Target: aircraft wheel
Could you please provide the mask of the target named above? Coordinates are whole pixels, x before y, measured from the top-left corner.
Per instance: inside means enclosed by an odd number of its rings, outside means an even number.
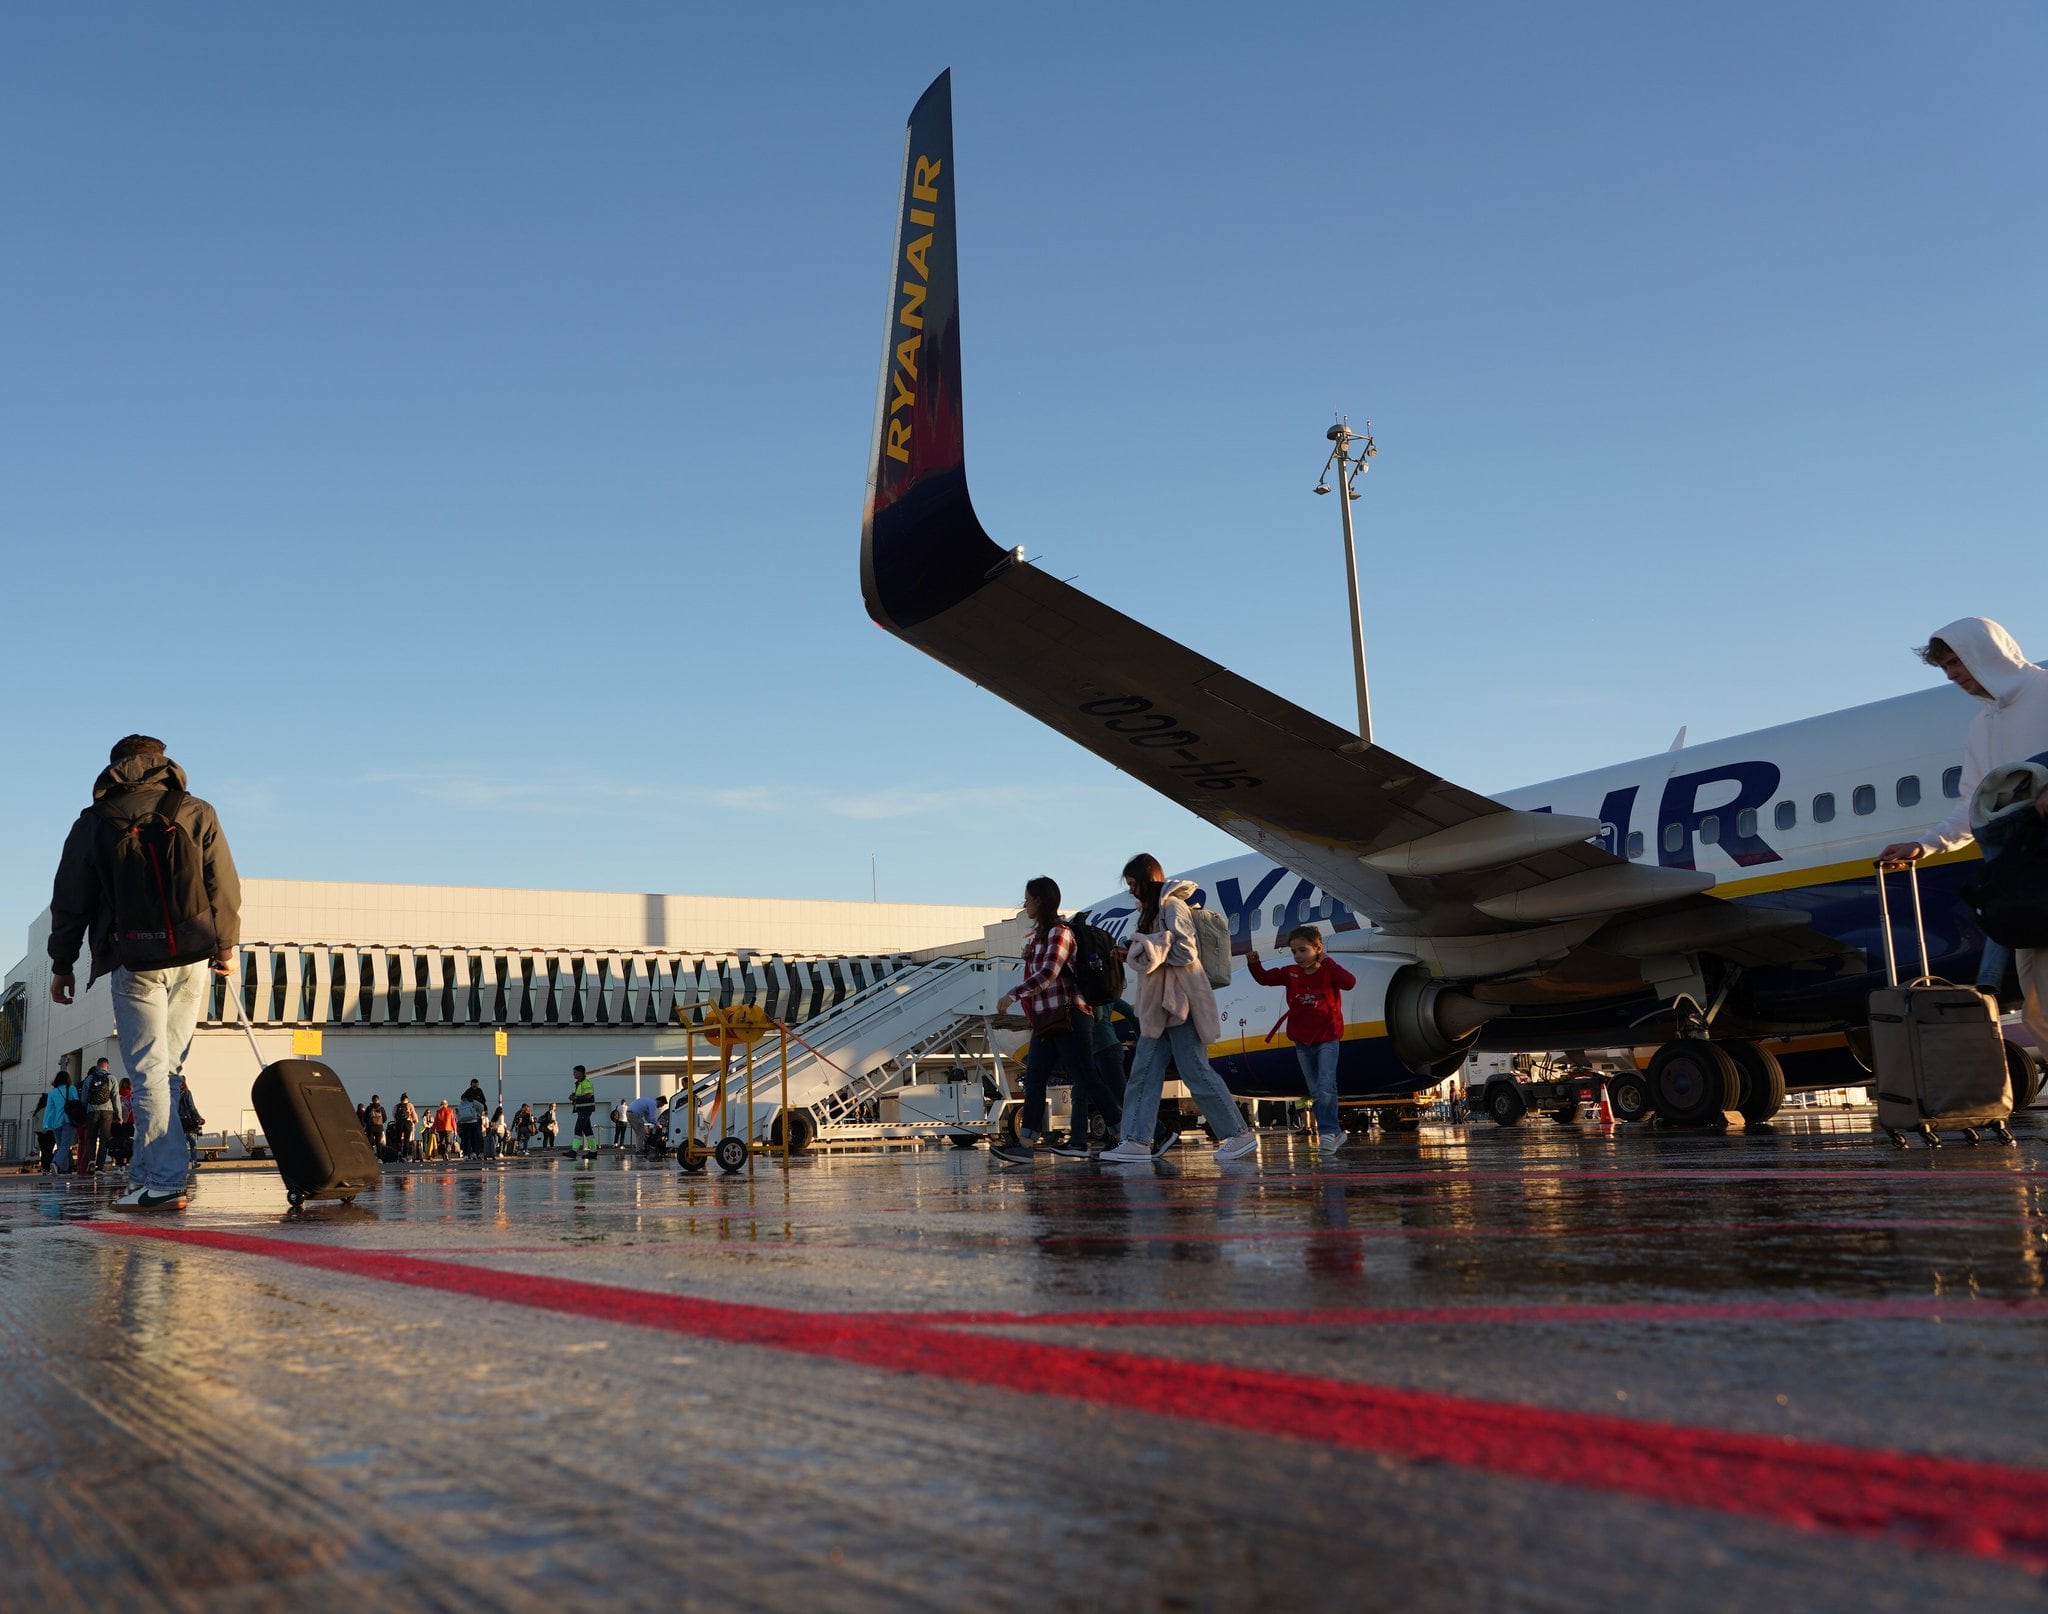
[[[1735,1109],[1740,1087],[1740,1068],[1724,1049],[1701,1038],[1677,1038],[1660,1046],[1652,1057],[1646,1074],[1653,1107],[1658,1118],[1673,1125],[1700,1125],[1718,1119],[1724,1112]]]
[[[1648,1120],[1654,1111],[1647,1078],[1640,1071],[1628,1070],[1608,1079],[1610,1105],[1618,1121],[1625,1123],[1638,1123]]]
[[[735,1135],[721,1138],[712,1152],[712,1156],[723,1171],[730,1173],[735,1172],[745,1165],[749,1154],[748,1142],[743,1138]]]
[[[1785,1095],[1785,1077],[1781,1066],[1774,1054],[1753,1041],[1737,1038],[1717,1044],[1738,1066],[1738,1093],[1736,1106],[1747,1124],[1759,1124],[1769,1121],[1783,1106]]]
[[[2011,1083],[2012,1108],[2016,1111],[2029,1107],[2039,1095],[2042,1083],[2042,1068],[2033,1056],[2016,1044],[2007,1041],[2006,1054]]]
[[[1499,1126],[1508,1127],[1518,1125],[1527,1113],[1527,1103],[1518,1088],[1512,1082],[1495,1082],[1486,1090],[1484,1102],[1489,1115]]]
[[[771,1122],[768,1135],[768,1143],[772,1152],[780,1153],[785,1117],[789,1122],[789,1152],[792,1157],[807,1153],[815,1137],[816,1129],[815,1122],[809,1111],[799,1110],[778,1112]]]

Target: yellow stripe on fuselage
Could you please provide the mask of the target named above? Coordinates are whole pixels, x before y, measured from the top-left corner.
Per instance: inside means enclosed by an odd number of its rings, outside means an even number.
[[[1828,884],[1874,878],[1874,860],[1865,858],[1760,876],[1743,880],[1718,882],[1706,894],[1726,899],[1804,886]],[[1920,861],[1921,868],[1966,861],[1981,856],[1975,845],[1961,849],[1929,855]]]
[[[1208,1057],[1239,1056],[1267,1049],[1290,1049],[1296,1046],[1282,1030],[1274,1034],[1269,1042],[1263,1035],[1254,1039],[1249,1033],[1216,1041],[1207,1046]],[[1386,1033],[1385,1021],[1346,1023],[1341,1041],[1349,1042],[1384,1037]]]

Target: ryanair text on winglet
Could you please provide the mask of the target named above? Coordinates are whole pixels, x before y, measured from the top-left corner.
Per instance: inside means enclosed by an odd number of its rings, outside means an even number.
[[[918,360],[924,322],[921,310],[928,294],[929,276],[927,258],[934,240],[935,212],[913,204],[906,215],[909,225],[923,228],[924,233],[906,242],[902,258],[915,278],[905,277],[900,288],[903,300],[898,316],[899,335],[891,377],[893,392],[889,406],[885,453],[899,462],[908,463],[912,424],[909,412],[914,410],[919,373]],[[941,164],[921,155],[914,160],[911,202],[938,203],[937,181]]]

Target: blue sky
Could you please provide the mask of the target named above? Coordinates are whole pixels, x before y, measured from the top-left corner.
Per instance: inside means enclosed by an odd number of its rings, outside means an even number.
[[[904,900],[1009,901],[1039,871],[1087,898],[1140,846],[1189,865],[1232,843],[871,626],[855,566],[905,114],[933,74],[954,68],[970,471],[985,524],[1063,576],[1341,722],[1352,705],[1335,503],[1310,496],[1334,410],[1372,421],[1382,451],[1358,503],[1379,740],[1487,791],[1767,724],[1924,685],[1906,648],[1955,615],[1986,612],[2048,658],[2039,467],[2048,407],[2046,12],[1980,5],[992,7],[407,4],[13,7],[1,21],[0,513],[10,768],[0,803],[0,925],[27,925],[108,742],[132,728],[160,734],[222,812],[246,873],[285,877],[844,897]]]

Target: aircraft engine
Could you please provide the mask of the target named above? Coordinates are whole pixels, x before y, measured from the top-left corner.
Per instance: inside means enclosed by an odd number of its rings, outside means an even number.
[[[1403,1064],[1416,1073],[1440,1080],[1459,1069],[1484,1024],[1502,1012],[1501,1008],[1485,1004],[1413,964],[1398,971],[1387,985],[1384,1017],[1392,1047]]]

